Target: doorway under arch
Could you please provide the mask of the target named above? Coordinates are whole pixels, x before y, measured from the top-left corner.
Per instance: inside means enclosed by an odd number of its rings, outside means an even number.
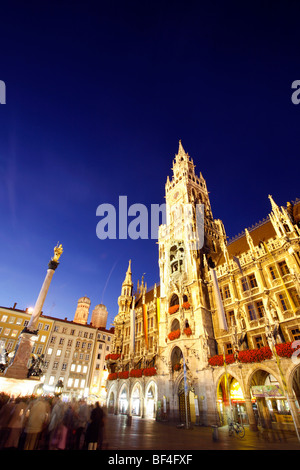
[[[128,407],[129,403],[128,398],[128,394],[126,386],[124,385],[120,392],[119,399],[119,413],[122,414],[127,414],[128,412]]]
[[[292,421],[291,415],[287,399],[286,398],[285,393],[277,379],[268,371],[263,369],[259,369],[253,373],[250,390],[252,398],[256,401],[253,406],[255,419],[256,419],[257,425],[267,428],[277,427],[278,423],[284,421]]]
[[[157,405],[157,386],[155,382],[150,382],[147,387],[146,389],[145,396],[145,417],[151,419],[155,419],[156,417]]]
[[[142,403],[141,396],[141,388],[139,383],[137,383],[134,387],[132,393],[131,403],[132,402],[131,408],[132,406],[131,414],[134,416],[141,416],[142,412],[142,408],[141,401]]]
[[[229,374],[223,374],[220,379],[218,383],[217,390],[217,408],[221,425],[228,425],[229,419],[242,424],[248,424],[248,416],[246,410],[244,395],[238,380]]]
[[[113,391],[112,390],[109,396],[107,407],[108,407],[108,413],[112,414],[113,412],[114,414],[115,402],[115,396]]]

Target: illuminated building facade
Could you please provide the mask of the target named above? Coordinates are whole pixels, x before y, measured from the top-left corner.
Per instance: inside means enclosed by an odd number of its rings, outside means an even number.
[[[97,327],[87,323],[88,317],[84,304],[89,304],[87,297],[79,299],[73,322],[48,316],[42,314],[39,319],[37,339],[32,350],[32,354],[38,356],[44,355],[45,364],[42,378],[44,393],[53,393],[56,385],[59,381],[63,381],[63,398],[67,400],[74,398],[86,397],[104,403],[106,398],[105,389],[107,374],[105,367],[105,355],[110,352],[112,341],[114,334],[113,329],[108,330],[104,327]],[[14,308],[8,308],[0,307],[0,341],[8,353],[13,354],[20,334],[30,321],[31,315],[29,308],[25,311]]]
[[[118,301],[119,311],[114,321],[115,335],[112,353],[106,358],[109,370],[107,404],[110,412],[160,419],[172,419],[183,422],[197,422],[204,425],[225,424],[231,418],[249,424],[252,430],[258,426],[273,427],[279,423],[288,426],[299,425],[300,385],[300,366],[297,361],[296,341],[300,340],[300,200],[279,207],[270,195],[271,212],[265,219],[228,242],[223,222],[213,217],[206,183],[202,175],[196,176],[194,162],[180,144],[173,163],[173,175],[166,184],[167,224],[159,227],[158,256],[160,283],[148,291],[143,278],[134,289],[130,262]],[[179,207],[188,207],[189,217],[187,221]],[[197,247],[194,242],[201,239],[201,245]]]

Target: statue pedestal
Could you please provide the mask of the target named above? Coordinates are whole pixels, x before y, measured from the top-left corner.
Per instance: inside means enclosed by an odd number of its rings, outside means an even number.
[[[8,366],[3,375],[7,378],[23,379],[27,379],[28,367],[28,362],[31,356],[34,343],[37,339],[37,335],[33,332],[26,331],[20,334],[19,340],[14,358],[12,364]]]

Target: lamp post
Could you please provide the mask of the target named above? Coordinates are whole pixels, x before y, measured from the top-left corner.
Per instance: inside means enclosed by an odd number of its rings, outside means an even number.
[[[59,397],[62,393],[63,389],[63,384],[62,380],[58,380],[57,384],[55,386],[55,391],[54,389],[55,396]]]
[[[48,263],[48,270],[31,316],[29,323],[20,334],[18,342],[12,362],[7,368],[4,373],[6,378],[23,379],[27,379],[28,367],[28,361],[31,355],[33,345],[37,338],[38,332],[37,328],[43,305],[54,273],[59,264],[58,261],[63,251],[62,245],[57,244],[57,245],[54,249],[54,255]]]

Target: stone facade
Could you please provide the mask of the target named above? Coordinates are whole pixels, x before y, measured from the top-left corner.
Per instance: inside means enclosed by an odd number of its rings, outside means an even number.
[[[296,347],[296,341],[300,339],[300,229],[300,201],[288,203],[286,207],[279,207],[270,195],[271,211],[267,218],[228,242],[223,222],[213,217],[206,183],[202,175],[196,176],[194,163],[180,142],[173,164],[173,177],[167,179],[166,188],[167,223],[159,227],[158,256],[160,282],[148,291],[143,278],[134,290],[130,261],[118,301],[120,310],[114,320],[115,334],[112,354],[106,359],[110,373],[108,383],[108,407],[111,412],[187,422],[191,421],[206,425],[227,423],[228,416],[246,422],[254,429],[260,424],[267,425],[283,416],[290,422],[289,414],[297,424],[299,420],[300,384],[297,351],[293,350],[293,357],[275,353],[278,344]],[[260,397],[254,394],[255,386],[262,386],[264,390],[278,390],[278,396]],[[227,358],[224,368],[223,355]]]

